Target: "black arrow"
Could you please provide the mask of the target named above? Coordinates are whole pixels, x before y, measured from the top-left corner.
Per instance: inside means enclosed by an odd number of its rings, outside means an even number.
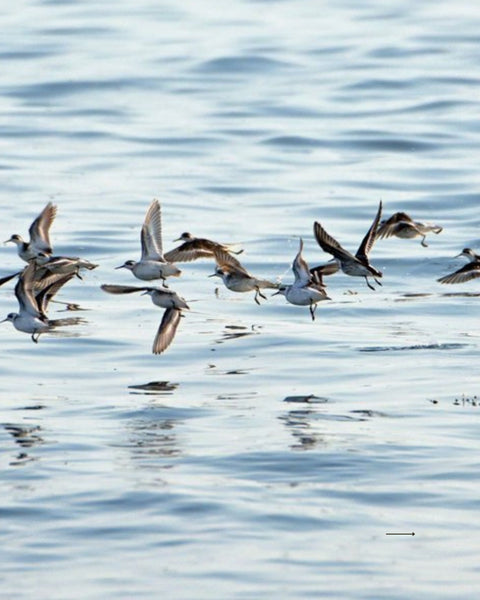
[[[410,532],[406,533],[386,533],[386,535],[400,535],[415,536],[415,532]]]

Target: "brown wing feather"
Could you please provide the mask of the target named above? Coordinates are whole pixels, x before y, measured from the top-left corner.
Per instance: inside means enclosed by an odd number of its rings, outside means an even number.
[[[403,212],[397,212],[388,219],[381,222],[379,225],[376,235],[378,239],[382,239],[387,238],[394,236],[397,231],[397,226],[401,223],[416,228],[416,225],[409,215]]]
[[[444,284],[454,284],[467,282],[480,276],[480,263],[469,263],[453,273],[449,274],[438,279],[437,281]]]
[[[126,294],[138,292],[146,290],[150,288],[143,287],[129,286],[123,285],[107,284],[103,284],[99,287],[104,291],[111,294]]]
[[[51,243],[49,237],[49,231],[57,212],[57,207],[50,202],[49,202],[38,216],[32,223],[29,229],[30,240],[34,242],[36,247],[42,249],[47,252],[52,253]]]
[[[159,354],[166,350],[173,340],[181,317],[181,310],[174,308],[170,308],[165,310],[163,317],[154,340],[152,350],[153,354]]]
[[[380,201],[377,213],[370,227],[362,241],[359,247],[355,256],[360,260],[364,262],[368,262],[368,255],[375,241],[379,222],[380,222],[382,210],[382,201]]]
[[[318,222],[314,222],[314,234],[318,244],[326,253],[332,254],[335,258],[344,259],[353,259],[354,257],[337,242],[334,238],[330,236],[322,226]]]

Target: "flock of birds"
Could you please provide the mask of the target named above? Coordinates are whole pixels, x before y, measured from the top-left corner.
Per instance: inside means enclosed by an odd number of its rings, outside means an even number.
[[[291,305],[308,306],[313,321],[318,302],[329,299],[323,278],[340,270],[347,275],[364,278],[369,289],[376,289],[370,280],[381,286],[382,272],[370,264],[369,255],[376,239],[394,236],[405,239],[421,237],[421,244],[426,247],[426,235],[431,232],[438,234],[443,228],[434,224],[415,221],[404,212],[398,212],[383,221],[381,201],[374,219],[355,254],[351,254],[317,222],[314,223],[314,235],[320,247],[334,258],[330,262],[310,268],[303,257],[303,239],[292,265],[294,280],[290,285],[258,278],[247,271],[236,257],[244,251],[234,244],[228,245],[184,233],[176,240],[183,243],[164,254],[162,240],[161,206],[158,200],[153,200],[148,209],[141,230],[141,257],[139,261],[128,260],[118,267],[131,271],[134,277],[144,282],[161,280],[161,287],[103,284],[100,289],[111,294],[143,293],[150,296],[153,304],[165,310],[153,343],[152,353],[160,354],[172,343],[183,312],[189,308],[187,302],[166,284],[167,278],[181,276],[181,271],[176,264],[204,258],[215,260],[215,271],[210,277],[219,277],[228,289],[235,292],[255,292],[254,299],[257,304],[266,297],[261,290],[276,289],[273,295],[282,294]],[[55,322],[47,317],[47,308],[60,289],[74,277],[79,277],[82,269],[91,270],[99,266],[79,257],[54,256],[49,237],[49,231],[58,210],[50,201],[29,227],[29,241],[24,241],[20,235],[14,234],[4,243],[15,243],[19,257],[28,264],[22,270],[0,279],[0,286],[18,276],[15,292],[20,312],[10,314],[2,321],[10,321],[17,330],[31,334],[32,341],[37,342],[40,335],[55,328]],[[444,284],[461,283],[480,276],[480,256],[468,247],[459,254],[469,258],[469,263],[452,273],[437,280]],[[67,303],[67,309],[77,306]]]

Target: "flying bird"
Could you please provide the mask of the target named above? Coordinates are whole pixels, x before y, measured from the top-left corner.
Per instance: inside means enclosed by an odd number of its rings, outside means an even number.
[[[215,258],[221,253],[232,254],[241,254],[244,250],[233,250],[234,244],[223,244],[204,238],[198,238],[188,232],[184,232],[176,241],[183,241],[181,245],[165,253],[164,258],[169,262],[188,262],[203,258]]]
[[[415,221],[407,214],[403,212],[397,212],[388,219],[380,222],[377,232],[377,239],[386,238],[394,236],[404,239],[412,239],[416,237],[422,237],[421,246],[429,247],[425,240],[427,233],[431,232],[438,234],[444,229],[437,225],[429,223]]]
[[[288,285],[280,284],[278,291],[274,295],[280,294],[285,296],[286,300],[291,304],[303,306],[309,306],[310,313],[313,321],[315,318],[315,314],[317,303],[323,300],[329,300],[326,290],[318,271],[312,274],[305,260],[302,255],[303,247],[303,241],[301,238],[299,250],[293,262],[292,268],[295,278],[294,284]]]
[[[49,230],[55,218],[57,210],[56,206],[49,202],[31,225],[29,229],[29,234],[30,238],[29,242],[24,241],[20,235],[14,234],[7,240],[3,243],[11,242],[17,244],[17,254],[27,263],[41,252],[49,256],[53,252],[49,237]]]
[[[259,290],[264,289],[279,289],[279,284],[264,279],[260,279],[252,275],[234,258],[230,257],[229,262],[217,263],[215,271],[210,277],[220,277],[227,288],[232,291],[239,292],[244,292],[255,291],[254,301],[260,305],[259,297],[266,299],[268,298]]]
[[[63,275],[54,274],[39,278],[35,263],[32,261],[19,276],[15,289],[15,293],[19,306],[19,313],[9,313],[2,322],[10,321],[17,330],[31,334],[31,338],[34,342],[38,342],[39,336],[52,328],[52,322],[49,321],[46,312],[48,304],[61,287],[73,277],[73,274]]]
[[[379,222],[381,217],[382,207],[382,202],[380,201],[376,215],[369,229],[363,239],[355,255],[353,255],[342,247],[337,240],[330,236],[318,222],[314,222],[314,232],[316,240],[322,249],[333,256],[342,271],[346,274],[352,276],[364,277],[368,287],[373,290],[374,288],[367,279],[371,276],[378,285],[382,283],[377,279],[382,277],[382,273],[371,265],[369,261],[368,255],[374,243]]]
[[[152,350],[153,354],[159,354],[166,350],[172,342],[176,333],[182,314],[182,310],[189,309],[189,307],[185,300],[172,290],[168,288],[126,286],[110,284],[103,284],[100,288],[104,291],[113,294],[126,294],[142,292],[142,295],[146,294],[150,296],[152,301],[155,305],[165,309],[162,319],[154,339]]]
[[[144,222],[141,231],[141,259],[138,261],[128,260],[116,269],[125,268],[130,270],[137,279],[148,281],[159,279],[165,280],[168,277],[181,275],[181,270],[173,264],[167,261],[163,255],[162,235],[161,210],[159,200],[153,200],[146,214]]]
[[[437,281],[443,284],[453,284],[462,283],[480,277],[480,256],[471,249],[466,247],[457,257],[464,256],[469,259],[470,262],[452,273],[437,279]]]

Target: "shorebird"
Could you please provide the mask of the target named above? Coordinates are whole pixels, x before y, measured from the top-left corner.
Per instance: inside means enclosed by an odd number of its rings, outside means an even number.
[[[142,287],[121,285],[109,284],[103,284],[100,288],[104,291],[111,294],[119,295],[142,292],[142,295],[150,295],[152,301],[155,305],[165,309],[170,308],[189,309],[189,307],[184,299],[175,292],[169,288],[164,287],[160,288],[156,287]]]
[[[475,278],[480,277],[480,255],[476,254],[471,248],[464,248],[460,254],[455,257],[465,256],[471,261],[456,271],[440,278],[436,280],[443,284],[450,284],[463,283]]]
[[[241,254],[243,250],[233,250],[234,244],[221,244],[208,239],[195,237],[190,232],[183,232],[179,238],[173,241],[184,241],[180,246],[171,250],[164,254],[164,258],[169,262],[189,262],[201,258],[216,258],[220,253],[235,254]]]
[[[168,277],[181,275],[181,270],[173,264],[167,261],[163,255],[161,224],[161,209],[158,200],[153,200],[146,214],[141,233],[141,259],[138,261],[128,260],[116,269],[125,268],[131,271],[135,277],[141,280],[148,281],[159,279],[165,280]]]
[[[430,232],[438,234],[444,229],[437,225],[429,223],[415,221],[407,214],[403,212],[397,212],[388,219],[380,221],[376,236],[378,238],[386,238],[394,236],[404,239],[412,239],[416,237],[422,237],[421,245],[428,248],[428,244],[425,242],[426,234]]]
[[[281,284],[278,290],[274,295],[280,294],[285,296],[286,300],[291,304],[303,306],[309,306],[310,313],[313,321],[315,318],[315,314],[317,303],[321,301],[331,299],[327,296],[325,287],[320,276],[316,273],[312,274],[307,264],[302,255],[303,247],[303,241],[301,238],[299,250],[292,264],[292,268],[295,278],[294,284],[286,285]]]
[[[381,286],[381,282],[377,278],[382,278],[382,273],[370,265],[368,255],[374,243],[379,222],[381,217],[382,207],[382,202],[380,201],[377,213],[369,229],[354,256],[346,250],[332,237],[328,234],[318,222],[314,222],[314,232],[317,242],[325,252],[333,255],[339,266],[344,273],[351,276],[355,276],[364,277],[368,287],[373,290],[374,288],[369,282],[368,277],[372,277],[377,284]]]
[[[75,275],[79,278],[82,279],[79,273],[80,269],[85,269],[92,270],[99,266],[87,260],[77,257],[53,256],[49,256],[41,251],[34,259],[34,261],[38,268],[38,271],[42,274],[47,271],[53,274],[66,275],[70,274]]]
[[[223,281],[225,285],[229,290],[237,292],[247,292],[255,290],[255,295],[254,299],[257,304],[261,304],[258,298],[259,296],[264,299],[268,298],[259,290],[268,288],[273,289],[279,289],[279,284],[263,279],[259,279],[252,275],[234,258],[235,264],[231,261],[223,263],[217,263],[215,271],[210,277],[220,277]]]
[[[113,294],[127,294],[141,292],[150,296],[152,301],[155,305],[165,309],[162,319],[154,339],[152,350],[153,354],[159,354],[166,350],[173,340],[182,315],[182,310],[190,308],[185,300],[172,290],[168,288],[126,286],[109,284],[105,284],[100,287],[104,291]]]
[[[53,297],[63,285],[73,277],[73,274],[65,275],[52,275],[38,279],[38,275],[36,271],[36,265],[32,261],[20,275],[17,283],[15,287],[15,293],[19,306],[19,313],[9,313],[5,319],[0,322],[10,321],[17,330],[31,334],[31,338],[36,344],[40,335],[52,328],[52,324],[45,313],[49,303]]]
[[[47,255],[52,255],[52,249],[49,237],[49,230],[56,215],[57,207],[49,202],[30,226],[29,231],[30,241],[26,243],[20,235],[15,234],[3,243],[11,242],[17,244],[17,253],[25,262],[29,262],[33,258],[34,258],[41,252]]]

